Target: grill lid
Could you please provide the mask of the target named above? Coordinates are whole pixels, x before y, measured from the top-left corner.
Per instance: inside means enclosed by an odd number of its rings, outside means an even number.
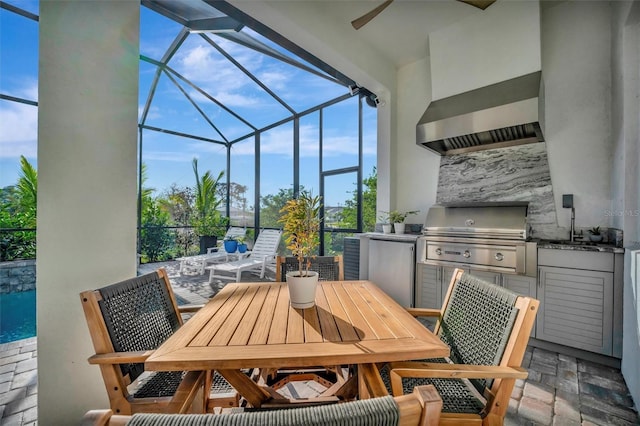
[[[527,236],[527,215],[528,203],[485,203],[481,204],[436,205],[430,208],[427,215],[423,232],[424,236],[438,236],[497,239],[526,240]]]

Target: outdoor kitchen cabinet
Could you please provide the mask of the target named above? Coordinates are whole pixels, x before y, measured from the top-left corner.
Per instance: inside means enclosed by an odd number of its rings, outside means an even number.
[[[540,301],[540,309],[537,316],[536,338],[542,340],[560,344],[609,356],[621,357],[621,295],[615,280],[621,280],[621,276],[615,276],[616,264],[622,257],[613,253],[549,249],[540,249],[538,253],[539,269],[537,297]]]
[[[439,309],[442,305],[445,296],[455,267],[430,265],[418,262],[416,272],[416,306],[424,308],[434,308]],[[536,278],[527,276],[508,274],[504,274],[480,270],[461,266],[460,268],[479,278],[489,281],[509,289],[521,295],[527,296],[536,297]]]

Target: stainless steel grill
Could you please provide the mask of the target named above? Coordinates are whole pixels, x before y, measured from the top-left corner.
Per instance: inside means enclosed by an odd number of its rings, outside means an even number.
[[[527,203],[493,203],[489,204],[459,205],[455,206],[434,206],[428,212],[422,236],[418,238],[417,262],[425,264],[463,267],[496,272],[535,276],[537,265],[537,250],[536,243],[527,241]]]

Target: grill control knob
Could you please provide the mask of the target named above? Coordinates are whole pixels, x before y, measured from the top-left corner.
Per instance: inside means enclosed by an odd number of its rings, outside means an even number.
[[[436,254],[438,255],[442,255],[442,250],[441,248],[437,248],[435,251]]]
[[[470,258],[471,255],[469,251],[467,250],[465,250],[463,254],[463,257],[468,258]]]
[[[498,252],[499,253],[496,253],[494,257],[495,257],[495,260],[500,261],[502,261],[504,259],[504,255],[503,254]]]
[[[466,219],[465,221],[465,225],[469,227],[474,225],[475,223],[476,222],[472,219]]]

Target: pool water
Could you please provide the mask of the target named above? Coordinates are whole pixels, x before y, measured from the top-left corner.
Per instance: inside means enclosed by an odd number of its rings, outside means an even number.
[[[36,290],[12,293],[0,295],[0,344],[32,337],[36,335]]]

